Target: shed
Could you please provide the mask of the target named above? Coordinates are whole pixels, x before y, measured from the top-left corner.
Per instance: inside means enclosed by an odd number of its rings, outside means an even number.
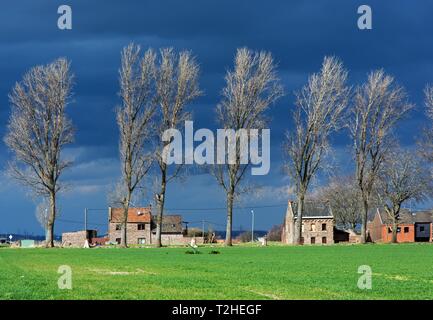
[[[23,248],[34,248],[35,246],[35,242],[34,240],[26,239],[24,240],[20,240],[20,247]]]

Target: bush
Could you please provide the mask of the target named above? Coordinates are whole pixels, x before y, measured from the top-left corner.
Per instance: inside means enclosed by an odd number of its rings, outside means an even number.
[[[188,228],[188,230],[186,234],[187,237],[201,237],[203,236],[203,232],[202,229],[196,228]],[[204,233],[205,238],[206,237],[208,236],[206,230]]]
[[[199,254],[202,253],[197,250],[188,250],[184,253],[187,254]]]
[[[220,254],[220,252],[215,250],[213,250],[208,253],[210,254]]]
[[[274,225],[269,231],[267,235],[268,242],[269,241],[281,241],[282,231],[283,226],[281,225]]]
[[[245,243],[247,242],[251,242],[252,235],[251,231],[247,231],[242,233],[236,238],[241,242]]]

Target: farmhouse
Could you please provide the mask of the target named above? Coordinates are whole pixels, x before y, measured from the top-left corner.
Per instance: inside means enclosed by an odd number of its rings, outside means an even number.
[[[432,242],[432,228],[433,216],[432,218],[433,211],[427,211],[411,212],[407,209],[403,209],[398,220],[397,235],[397,242]],[[373,242],[391,242],[392,238],[392,219],[383,211],[377,210],[372,220],[368,222],[367,228],[369,235],[369,240]]]
[[[144,208],[129,208],[127,220],[127,239],[128,245],[135,244],[154,244],[156,235],[156,216],[152,216],[152,207],[146,207]],[[190,240],[184,237],[183,234],[182,217],[179,215],[163,215],[162,225],[161,240],[163,245],[182,244]],[[109,224],[108,233],[109,241],[111,242],[120,244],[122,236],[123,208],[109,208]]]
[[[305,208],[302,220],[302,231],[301,242],[304,244],[334,244],[334,218],[328,205],[314,202],[305,202]],[[282,242],[284,243],[291,244],[294,231],[294,224],[297,219],[297,205],[294,201],[289,201],[283,225],[282,236]]]

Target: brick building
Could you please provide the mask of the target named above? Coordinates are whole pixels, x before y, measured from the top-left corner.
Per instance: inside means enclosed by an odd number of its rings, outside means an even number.
[[[410,212],[409,210],[403,209],[400,214],[397,229],[397,242],[432,242],[432,226],[433,218],[432,216],[433,212],[431,211]],[[392,219],[383,211],[377,210],[372,220],[368,222],[367,228],[369,236],[369,240],[373,242],[392,242]]]
[[[301,240],[303,244],[334,244],[334,218],[328,205],[312,202],[305,202],[305,208],[302,220],[302,233]],[[282,242],[288,244],[292,244],[293,242],[294,229],[297,218],[297,204],[289,200],[283,225],[282,234]]]
[[[152,216],[151,206],[144,208],[129,208],[127,222],[127,241],[128,245],[141,244],[154,244],[156,235],[156,216]],[[163,218],[162,225],[161,240],[163,245],[183,244],[191,240],[183,237],[182,217],[179,215],[164,215]],[[108,231],[109,237],[109,241],[113,243],[120,243],[122,236],[123,208],[109,208],[109,226]]]

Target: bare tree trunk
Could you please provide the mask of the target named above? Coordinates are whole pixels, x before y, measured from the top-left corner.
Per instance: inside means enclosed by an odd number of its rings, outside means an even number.
[[[233,212],[234,194],[234,190],[232,187],[227,194],[227,220],[226,233],[225,246],[232,246],[232,226],[233,220],[232,222]]]
[[[166,166],[164,163],[163,166],[161,173],[161,190],[157,197],[158,209],[157,217],[156,238],[156,242],[155,244],[157,248],[163,247],[162,246],[162,242],[161,238],[162,232],[162,223],[164,208],[165,201],[166,185],[167,184],[166,177]]]
[[[394,217],[393,221],[392,230],[392,243],[397,243],[397,230],[398,226],[397,221]]]
[[[294,243],[299,245],[302,244],[301,237],[302,239],[302,219],[304,211],[304,207],[305,197],[303,194],[299,194],[297,198],[297,216],[295,230],[295,239]]]
[[[290,243],[291,244],[295,244],[295,237],[296,239],[295,231],[296,226],[295,219],[294,219],[290,222],[291,238],[289,239]]]
[[[124,206],[123,219],[122,228],[121,247],[126,248],[128,247],[127,236],[128,212],[129,210],[131,195],[129,191],[126,200],[125,198]]]
[[[367,227],[368,211],[369,207],[368,202],[368,200],[363,197],[363,212],[361,218],[361,243],[364,244],[367,242]]]
[[[53,248],[54,246],[54,224],[56,212],[56,196],[55,192],[51,192],[50,195],[50,214],[47,223],[46,232],[45,247],[48,248]]]

